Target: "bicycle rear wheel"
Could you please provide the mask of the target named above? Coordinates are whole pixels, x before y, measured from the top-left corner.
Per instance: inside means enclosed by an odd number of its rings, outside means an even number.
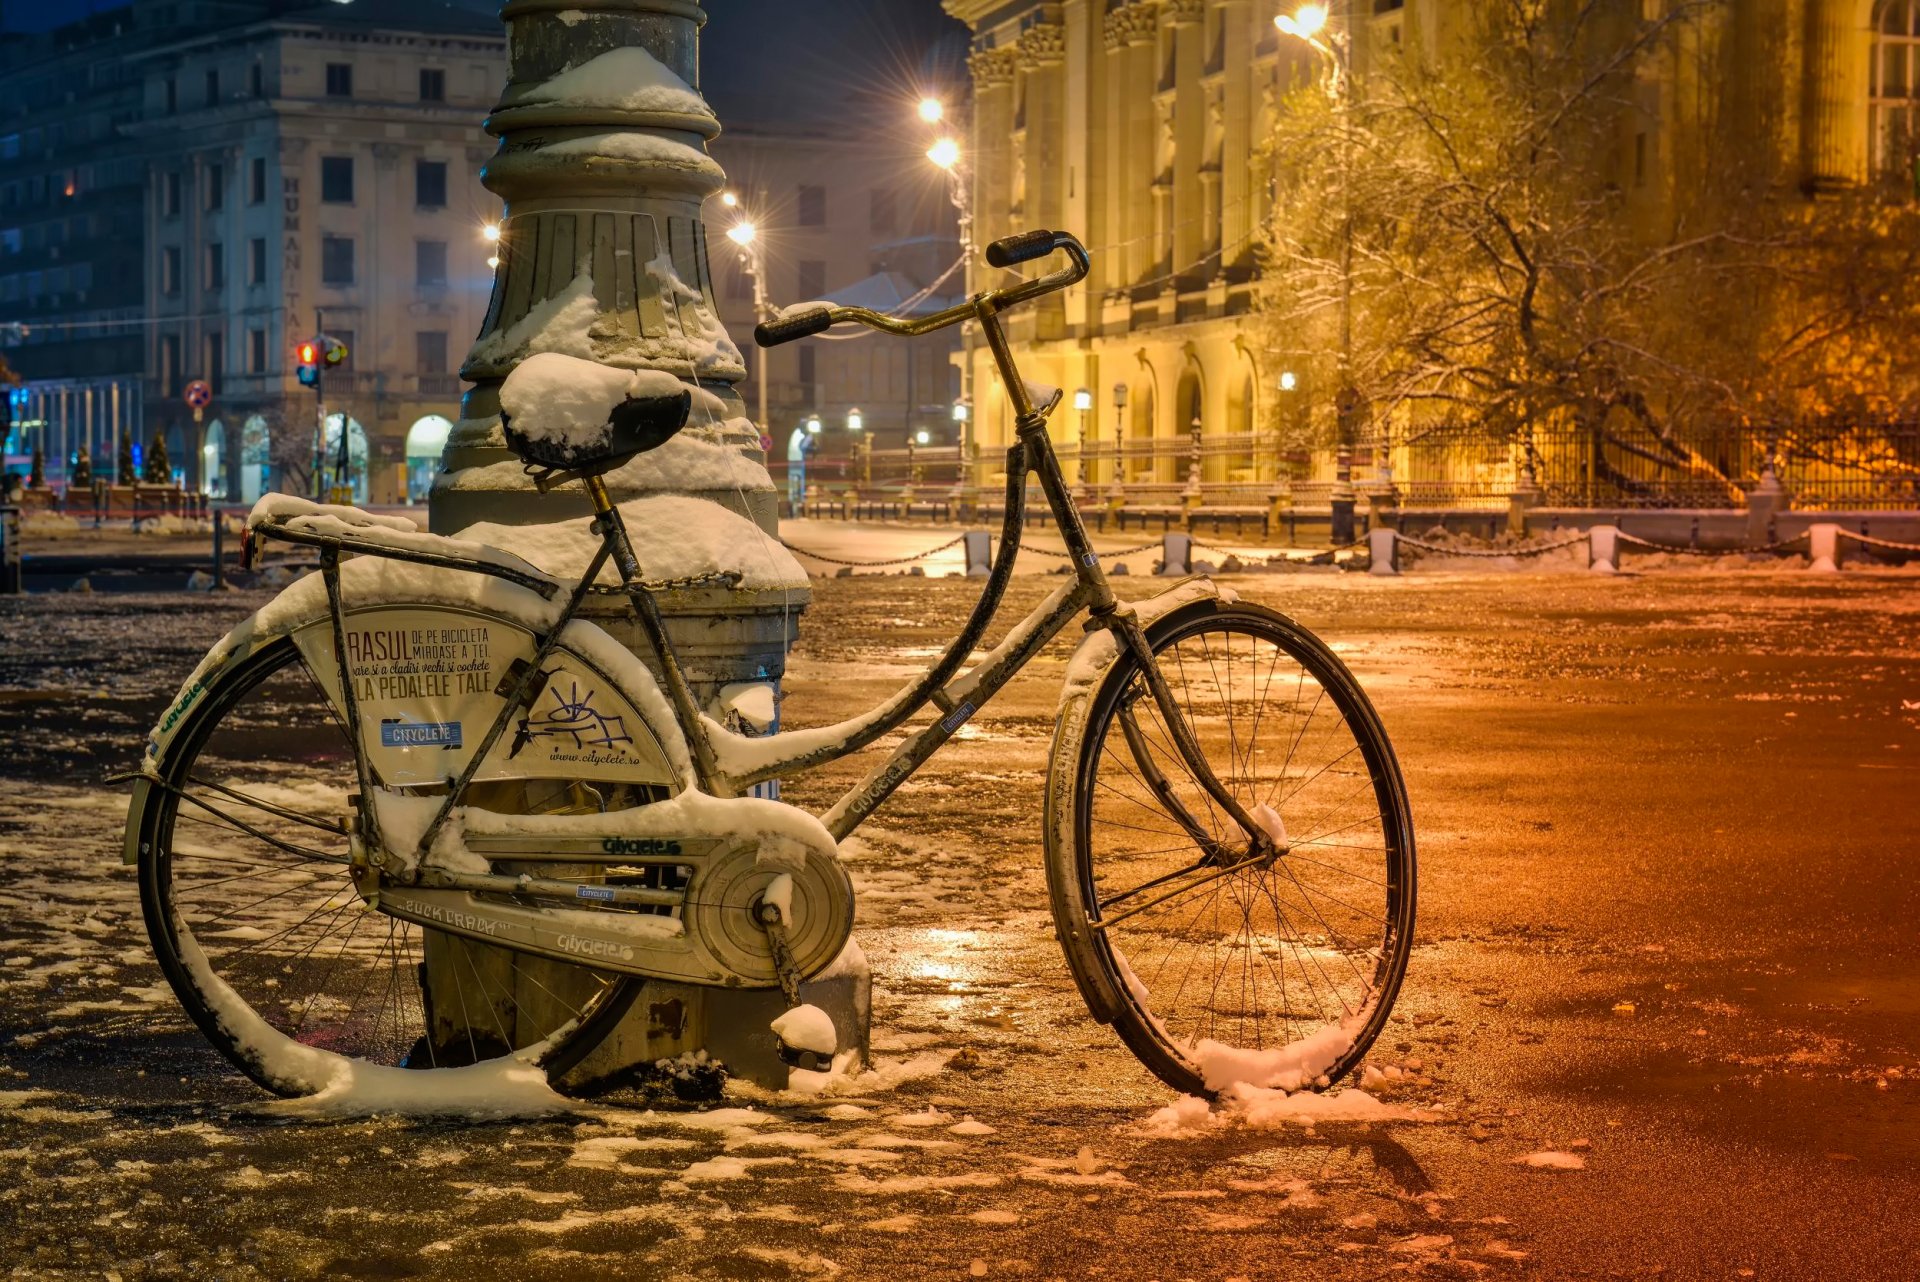
[[[556,1081],[604,1038],[638,993],[642,981],[576,968],[537,975],[500,950],[431,932],[368,909],[350,879],[345,825],[358,784],[348,735],[291,639],[280,639],[213,680],[153,769],[159,778],[129,822],[137,826],[139,884],[147,930],[161,968],[189,1016],[219,1051],[263,1088],[288,1097],[316,1093],[338,1077],[339,1058],[377,1066],[438,1070],[490,1060],[548,1041],[538,1061]]]
[[[1048,861],[1054,912],[1067,958],[1096,1012],[1109,1004],[1115,1031],[1149,1068],[1176,1090],[1210,1096],[1237,1082],[1288,1090],[1325,1087],[1357,1067],[1389,1016],[1407,965],[1415,910],[1415,844],[1404,784],[1381,722],[1352,675],[1323,643],[1288,618],[1261,607],[1206,601],[1176,611],[1149,630],[1157,666],[1217,779],[1280,841],[1281,855],[1252,860],[1246,835],[1207,794],[1184,763],[1135,657],[1123,652],[1094,693],[1077,742],[1058,742],[1055,751],[1077,753],[1070,798],[1056,797],[1063,775],[1049,779],[1049,816],[1070,799],[1065,827],[1049,823],[1049,840],[1072,843]]]

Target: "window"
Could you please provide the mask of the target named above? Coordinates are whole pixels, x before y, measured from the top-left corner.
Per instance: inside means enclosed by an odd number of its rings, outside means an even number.
[[[170,397],[177,394],[181,386],[181,348],[179,335],[174,334],[160,335],[161,396]]]
[[[807,344],[798,350],[798,382],[809,387],[808,399],[810,403],[816,399],[812,386],[817,382],[816,350],[812,344]]]
[[[1915,167],[1920,161],[1920,63],[1920,0],[1882,0],[1875,14],[1869,90],[1869,143],[1874,171],[1884,175],[1898,175],[1920,187],[1920,173]]]
[[[266,161],[264,157],[257,157],[250,160],[249,171],[247,203],[251,205],[260,205],[266,201],[267,173]]]
[[[164,81],[164,104],[165,112],[169,114],[177,112],[178,108],[178,101],[177,84],[174,78],[170,77]]]
[[[322,236],[321,245],[321,275],[323,284],[335,286],[351,286],[355,280],[355,241],[350,237]]]
[[[206,245],[205,268],[205,288],[210,291],[223,289],[225,281],[224,246],[218,242],[212,242]]]
[[[219,72],[217,68],[205,71],[205,105],[209,107],[217,106],[220,98],[220,79]]]
[[[328,63],[325,69],[325,92],[328,97],[352,97],[352,65],[345,63]]]
[[[798,189],[798,225],[809,227],[821,227],[826,225],[826,191],[824,187],[811,185],[801,185]]]
[[[267,243],[265,239],[256,237],[249,240],[247,284],[257,286],[266,284]]]
[[[248,344],[248,373],[259,374],[267,371],[267,334],[265,330],[256,328],[249,331]]]
[[[421,240],[416,242],[416,284],[421,287],[441,287],[447,284],[447,243],[443,241]]]
[[[419,99],[424,102],[445,102],[445,70],[434,68],[420,68],[419,73]]]
[[[249,67],[249,90],[250,96],[257,99],[265,97],[264,78],[264,69],[261,63],[255,62]]]
[[[219,392],[224,375],[224,350],[223,335],[218,331],[209,331],[205,337],[205,352],[204,377],[212,386],[215,392]]]
[[[206,174],[205,208],[209,211],[218,211],[224,207],[224,166],[215,162],[207,167]]]
[[[178,217],[181,211],[181,196],[182,192],[181,175],[177,172],[168,172],[163,177],[161,197],[162,213],[165,217]]]
[[[354,202],[354,162],[351,156],[327,156],[321,158],[321,182],[323,203],[350,204]]]
[[[444,374],[448,372],[448,334],[444,331],[421,331],[416,333],[416,356],[417,372],[421,374]]]
[[[819,299],[825,293],[826,263],[820,260],[804,260],[798,263],[798,280],[797,299],[805,303]]]
[[[898,204],[896,192],[891,188],[871,190],[870,195],[870,229],[873,234],[891,237],[897,233],[898,219]]]
[[[447,203],[447,163],[438,161],[418,160],[415,165],[416,185],[416,205],[423,208],[444,208]]]
[[[178,247],[169,246],[163,249],[161,259],[160,288],[163,295],[174,296],[179,295],[181,284],[182,250]]]

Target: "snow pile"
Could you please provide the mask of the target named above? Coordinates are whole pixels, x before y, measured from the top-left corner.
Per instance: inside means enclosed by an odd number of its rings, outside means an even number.
[[[250,530],[266,524],[286,524],[298,518],[332,518],[344,526],[359,529],[379,528],[401,533],[418,533],[418,523],[406,517],[377,515],[349,506],[316,503],[294,495],[274,493],[263,496],[249,512],[245,523]]]
[[[693,578],[727,571],[741,574],[740,589],[749,591],[804,589],[808,578],[792,554],[752,522],[709,500],[668,494],[635,499],[620,505],[643,575],[650,580]],[[574,579],[582,575],[601,542],[591,529],[592,518],[540,525],[512,526],[483,521],[458,532],[457,539],[499,547],[542,567],[549,573]],[[602,580],[617,583],[617,574],[609,566]]]
[[[721,177],[723,172],[702,148],[655,134],[623,131],[581,135],[548,143],[540,149],[542,156],[608,156],[620,159],[655,163]]]
[[[1554,1172],[1578,1171],[1586,1169],[1586,1161],[1580,1154],[1562,1151],[1538,1151],[1514,1157],[1511,1163],[1532,1169]]]
[[[524,348],[529,353],[558,352],[589,360],[594,356],[588,328],[599,313],[591,271],[577,273],[566,288],[533,306],[520,320],[475,344],[471,359],[480,363],[500,363]]]
[[[1227,1129],[1279,1130],[1290,1124],[1309,1129],[1321,1123],[1431,1122],[1437,1119],[1438,1113],[1389,1104],[1362,1090],[1352,1088],[1330,1092],[1272,1090],[1239,1082],[1221,1091],[1215,1104],[1195,1096],[1184,1096],[1151,1115],[1139,1127],[1143,1134],[1161,1138],[1189,1138]]]
[[[801,1005],[785,1012],[771,1023],[771,1030],[780,1041],[793,1049],[831,1057],[837,1048],[837,1033],[830,1017],[821,1009],[812,1005]]]
[[[686,391],[680,379],[665,371],[620,369],[556,352],[539,352],[522,361],[507,378],[500,389],[501,410],[517,433],[530,439],[569,446],[578,452],[603,446],[611,436],[613,411],[627,400],[672,398]]]
[[[667,112],[711,117],[712,113],[702,96],[643,47],[631,46],[609,50],[583,64],[568,69],[526,92],[518,105],[552,104],[640,112]]]
[[[1284,1047],[1251,1050],[1230,1046],[1204,1038],[1193,1048],[1193,1056],[1202,1071],[1207,1089],[1215,1091],[1241,1084],[1293,1093],[1312,1085],[1327,1085],[1326,1073],[1350,1051],[1372,1012],[1363,1011]]]
[[[262,1104],[264,1111],[307,1118],[361,1117],[381,1114],[452,1116],[480,1119],[547,1115],[572,1110],[572,1103],[552,1089],[542,1068],[534,1062],[545,1043],[475,1065],[424,1072],[365,1063],[292,1040],[268,1024],[213,971],[192,936],[183,931],[178,935],[181,957],[225,1032],[246,1047],[266,1074],[284,1087],[308,1092],[300,1097]]]

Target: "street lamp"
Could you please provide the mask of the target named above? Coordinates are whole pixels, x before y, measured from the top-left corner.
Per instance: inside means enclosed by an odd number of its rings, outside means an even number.
[[[921,99],[917,107],[919,118],[924,122],[931,124],[939,123],[944,119],[945,111],[943,102],[937,97],[928,96]]]
[[[934,142],[927,152],[928,159],[938,167],[949,172],[954,171],[961,158],[961,150],[958,141],[950,137],[942,137]]]
[[[849,410],[846,417],[846,427],[850,433],[859,433],[863,431],[864,424],[863,415],[859,408],[855,407]]]
[[[726,232],[728,239],[739,248],[739,262],[751,279],[756,323],[769,319],[772,311],[766,298],[764,266],[755,222],[742,211],[742,215]],[[766,356],[762,353],[753,372],[756,394],[758,422],[764,432],[768,421],[768,379],[766,369]],[[739,199],[731,190],[722,194],[722,203],[729,208],[740,209]]]
[[[930,432],[923,428],[916,431],[913,439],[918,446],[927,446],[930,442]]]
[[[1122,439],[1129,396],[1127,383],[1117,381],[1112,388],[1112,401],[1115,413],[1112,452],[1112,472],[1109,485],[1109,501],[1116,510],[1125,497],[1123,480]]]
[[[489,242],[497,242],[501,239],[502,231],[498,223],[489,222],[483,226],[482,231],[483,238]]]
[[[1351,543],[1355,536],[1355,495],[1351,475],[1360,395],[1353,382],[1353,259],[1354,238],[1352,198],[1353,147],[1351,133],[1351,47],[1347,32],[1329,28],[1330,14],[1327,6],[1307,3],[1290,15],[1275,16],[1276,28],[1305,42],[1325,59],[1330,71],[1328,93],[1340,117],[1342,226],[1339,385],[1335,400],[1336,428],[1335,482],[1330,500],[1330,536],[1335,544]]]
[[[966,424],[970,418],[970,412],[967,402],[963,400],[958,400],[953,404],[951,415],[952,421],[958,424]]]
[[[742,221],[729,228],[726,234],[730,240],[743,248],[752,245],[755,241],[757,233],[755,225],[748,221]]]
[[[1091,485],[1093,479],[1092,474],[1091,446],[1088,430],[1088,417],[1093,405],[1093,393],[1084,386],[1074,391],[1073,405],[1080,417],[1080,457],[1081,483],[1083,487]]]

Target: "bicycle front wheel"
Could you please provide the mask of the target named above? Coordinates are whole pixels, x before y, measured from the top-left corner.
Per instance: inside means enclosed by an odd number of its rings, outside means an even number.
[[[1178,1090],[1210,1097],[1236,1082],[1289,1091],[1325,1087],[1358,1066],[1390,1014],[1407,965],[1415,910],[1415,843],[1403,779],[1379,717],[1344,664],[1318,639],[1285,616],[1256,606],[1205,601],[1178,610],[1149,629],[1156,664],[1215,777],[1276,838],[1281,854],[1250,859],[1248,839],[1187,768],[1138,660],[1124,651],[1093,693],[1078,744],[1058,743],[1056,751],[1078,751],[1067,823],[1049,838],[1069,840],[1071,858],[1048,860],[1056,925],[1083,992],[1111,1010],[1117,1034],[1155,1074]],[[1058,815],[1060,778],[1050,784],[1049,815]]]
[[[358,779],[346,730],[291,639],[282,638],[215,678],[153,768],[157,777],[128,821],[137,827],[139,888],[149,936],[163,972],[194,1023],[227,1058],[261,1086],[285,1096],[312,1095],[339,1078],[340,1060],[408,1069],[450,1068],[495,1059],[547,1041],[540,1063],[557,1080],[603,1038],[639,991],[640,982],[578,968],[516,968],[505,951],[459,940],[369,910],[350,878],[346,824]]]

